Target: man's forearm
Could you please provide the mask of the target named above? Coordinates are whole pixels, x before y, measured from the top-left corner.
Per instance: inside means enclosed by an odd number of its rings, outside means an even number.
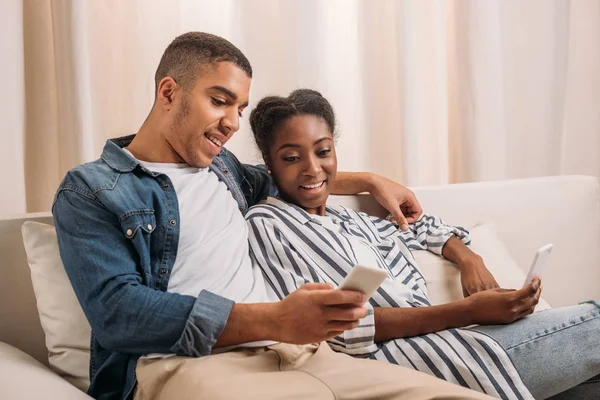
[[[377,343],[394,339],[421,335],[440,331],[445,329],[454,328],[465,326],[472,324],[468,307],[468,302],[464,300],[460,300],[446,304],[428,307],[403,308],[395,307],[377,307],[374,309],[375,313],[375,341]]]
[[[351,195],[371,191],[373,184],[373,179],[374,175],[372,173],[364,172],[338,172],[333,187],[332,194],[339,195]]]
[[[250,342],[264,340],[276,340],[276,330],[274,327],[275,318],[274,303],[239,304],[235,303],[232,308],[225,327],[213,348],[225,347]]]

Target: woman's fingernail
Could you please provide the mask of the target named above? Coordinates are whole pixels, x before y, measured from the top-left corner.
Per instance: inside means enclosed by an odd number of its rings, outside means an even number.
[[[401,226],[401,230],[403,231],[407,231],[408,229],[408,225],[406,224],[402,224]]]

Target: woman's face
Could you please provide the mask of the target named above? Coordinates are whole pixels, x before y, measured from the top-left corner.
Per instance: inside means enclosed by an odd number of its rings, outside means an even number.
[[[279,189],[282,199],[299,206],[312,214],[324,215],[326,201],[331,191],[337,170],[337,162],[332,133],[323,119],[312,115],[302,115],[293,117],[284,122],[274,133],[274,139],[269,149],[269,167]]]

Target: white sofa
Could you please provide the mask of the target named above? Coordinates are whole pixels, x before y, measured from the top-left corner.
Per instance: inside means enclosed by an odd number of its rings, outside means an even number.
[[[597,178],[581,176],[561,176],[532,179],[413,188],[426,212],[440,216],[448,222],[469,228],[483,221],[493,221],[499,237],[516,263],[524,270],[528,268],[536,249],[549,242],[555,245],[544,279],[544,298],[554,307],[572,304],[583,300],[600,298],[600,188]],[[53,220],[48,212],[0,219],[0,399],[81,399],[89,397],[53,372],[48,367],[48,353],[37,309],[21,233],[21,225],[28,220],[51,224]],[[363,210],[375,215],[381,215],[383,210],[368,196],[333,196],[332,201]]]

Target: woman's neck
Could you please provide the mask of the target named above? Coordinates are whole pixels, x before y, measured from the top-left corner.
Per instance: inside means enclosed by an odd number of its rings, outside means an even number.
[[[314,208],[307,208],[293,200],[288,198],[280,192],[280,196],[279,194],[280,199],[286,202],[297,206],[301,208],[310,214],[314,215],[325,216],[326,214],[326,204],[319,205],[318,207]]]
[[[326,206],[324,205],[322,205],[316,208],[305,208],[300,205],[298,206],[302,208],[310,214],[314,215],[325,216],[326,214]]]

